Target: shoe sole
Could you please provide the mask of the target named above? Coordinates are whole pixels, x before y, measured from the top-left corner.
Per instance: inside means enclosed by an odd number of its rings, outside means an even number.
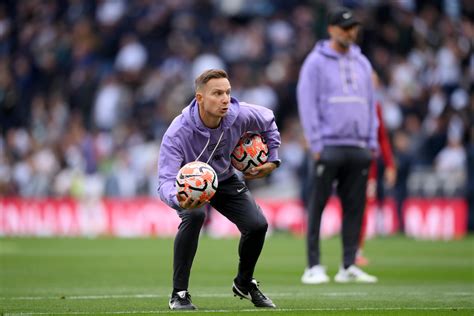
[[[379,281],[377,280],[371,281],[350,279],[348,280],[335,279],[333,280],[337,283],[354,283],[371,284],[376,283]]]
[[[330,282],[329,278],[328,280],[318,281],[306,281],[302,279],[301,281],[303,284],[312,285],[325,284]]]
[[[355,263],[357,266],[364,267],[368,266],[370,262],[368,259],[364,258],[361,258],[357,259],[356,257],[356,261]]]
[[[170,302],[168,305],[170,310],[197,310],[197,307],[194,305],[188,306],[190,307],[185,307],[177,308],[172,306]]]
[[[173,308],[173,307],[169,305],[169,309],[172,310],[197,310],[197,308],[196,307],[192,307],[188,308],[189,307],[181,308]]]

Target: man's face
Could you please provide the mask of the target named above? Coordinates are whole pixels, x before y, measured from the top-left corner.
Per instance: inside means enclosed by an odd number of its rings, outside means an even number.
[[[203,87],[196,92],[196,99],[200,106],[203,111],[202,115],[214,118],[221,118],[226,115],[230,105],[230,98],[231,86],[229,80],[225,78],[210,79]]]
[[[338,43],[341,46],[345,48],[349,48],[351,44],[352,44],[356,41],[358,33],[359,27],[357,24],[347,28],[343,28],[339,26],[335,25],[333,25],[329,26],[328,31],[332,39]]]

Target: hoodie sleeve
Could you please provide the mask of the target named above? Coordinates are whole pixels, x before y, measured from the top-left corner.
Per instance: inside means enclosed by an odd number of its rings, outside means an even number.
[[[319,69],[316,59],[311,54],[304,63],[301,69],[297,86],[297,99],[299,115],[304,134],[312,153],[318,153],[322,151],[323,145],[319,128],[319,96],[320,76],[318,75]]]
[[[161,200],[171,207],[178,210],[180,209],[176,194],[177,192],[175,185],[176,178],[183,160],[183,155],[180,149],[172,140],[169,136],[165,135],[160,148],[158,168],[159,180],[159,186],[158,190],[160,195]]]
[[[247,103],[241,103],[242,106],[247,105],[250,110],[251,115],[254,119],[249,120],[249,125],[247,128],[248,131],[256,131],[260,133],[266,140],[269,151],[268,161],[275,161],[279,160],[278,149],[280,147],[281,141],[280,134],[277,127],[274,116],[273,111],[269,109],[262,106],[246,104]]]

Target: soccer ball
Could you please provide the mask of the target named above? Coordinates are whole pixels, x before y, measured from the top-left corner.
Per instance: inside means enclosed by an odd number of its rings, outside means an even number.
[[[236,169],[245,173],[251,168],[259,166],[263,164],[267,161],[268,157],[268,148],[265,141],[260,134],[248,132],[242,136],[237,145],[234,149],[231,155],[231,163]]]
[[[202,202],[208,201],[212,198],[216,191],[218,186],[218,181],[217,174],[211,166],[203,162],[195,161],[186,164],[180,169],[176,177],[176,184],[178,192],[178,198],[181,202],[190,196],[194,200],[198,200]]]

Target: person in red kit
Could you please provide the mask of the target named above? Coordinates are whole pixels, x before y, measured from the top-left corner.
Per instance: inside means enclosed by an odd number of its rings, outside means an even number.
[[[384,176],[386,185],[390,188],[394,186],[397,172],[393,156],[389,137],[388,136],[383,122],[381,106],[380,102],[377,102],[376,106],[376,110],[379,123],[377,134],[381,155],[385,167]],[[366,196],[367,202],[366,204],[369,205],[376,201],[377,197],[376,191],[377,179],[377,159],[373,159],[369,170],[368,181]],[[359,241],[359,247],[356,256],[356,265],[361,266],[366,266],[369,264],[369,260],[363,255],[363,249],[366,236],[368,211],[367,213],[367,209],[364,213]],[[373,76],[374,86],[377,90],[379,86],[379,81],[377,76],[374,72]]]

